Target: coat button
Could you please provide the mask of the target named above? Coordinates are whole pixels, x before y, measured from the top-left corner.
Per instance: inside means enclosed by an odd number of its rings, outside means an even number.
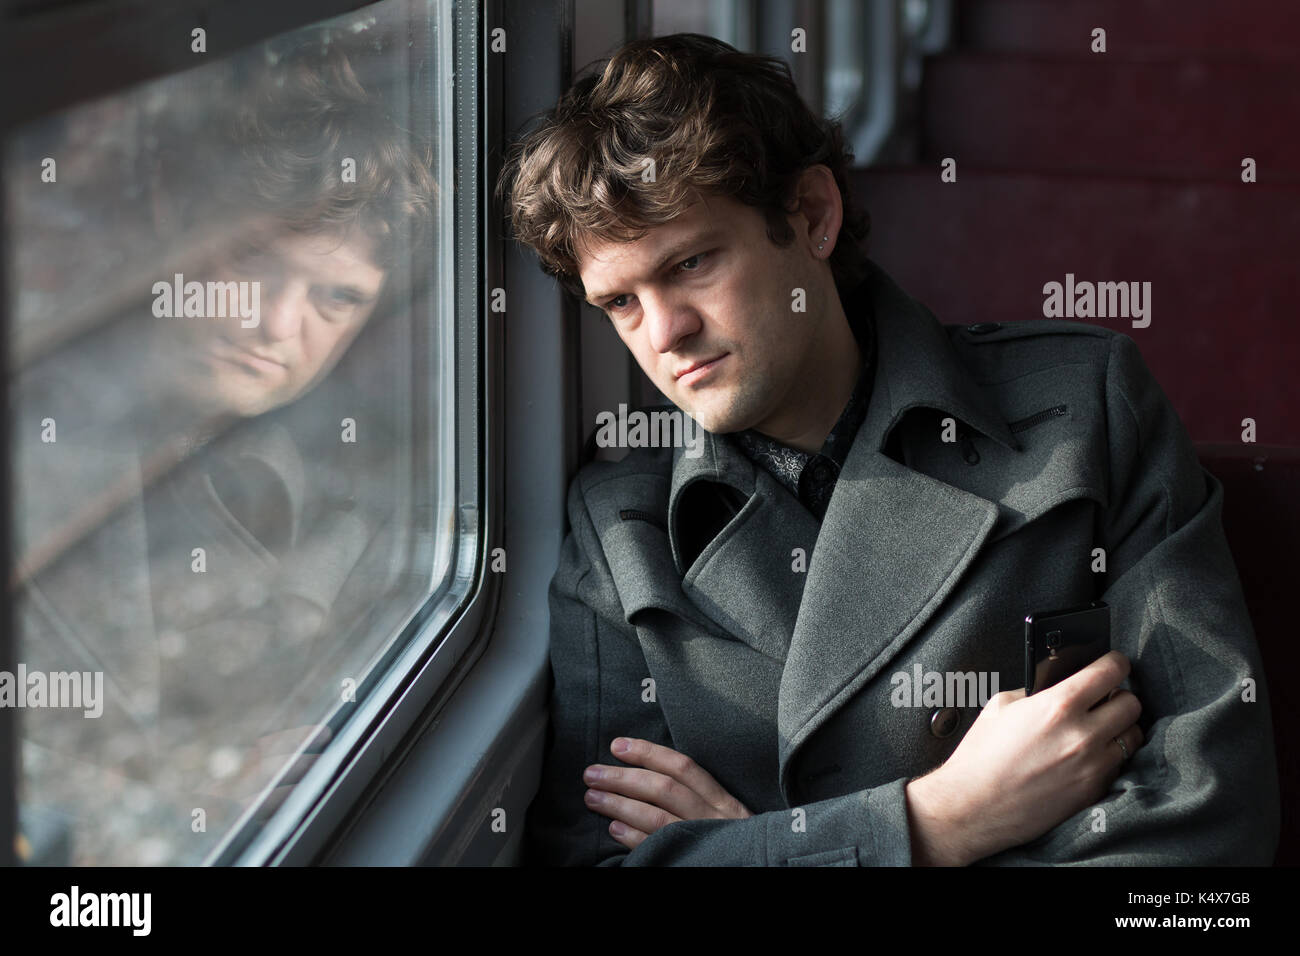
[[[987,334],[1001,329],[1001,323],[979,323],[967,326],[967,331],[972,334]]]
[[[931,734],[939,738],[945,738],[951,735],[956,729],[960,719],[960,711],[954,707],[945,707],[934,711],[931,716],[930,723]]]

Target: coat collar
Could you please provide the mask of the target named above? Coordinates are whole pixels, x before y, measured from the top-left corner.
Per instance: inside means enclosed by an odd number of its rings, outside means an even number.
[[[882,269],[870,262],[867,276],[847,300],[851,303],[859,296],[870,296],[875,318],[877,368],[867,412],[854,441],[854,448],[863,444],[882,452],[895,428],[910,409],[924,407],[946,413],[1011,450],[1020,452],[1021,446],[1002,415],[995,408],[961,362],[944,329],[930,311],[903,292]],[[725,482],[747,496],[756,492],[756,466],[727,437],[704,431],[703,453],[692,459],[681,448],[675,449],[668,512],[671,545],[679,573],[686,573],[677,522],[683,491],[698,481]]]
[[[1006,422],[963,366],[943,326],[873,264],[864,283],[875,309],[878,367],[869,405],[821,526],[788,492],[723,436],[705,432],[704,452],[694,459],[676,449],[670,485],[668,520],[672,551],[687,597],[731,635],[784,662],[778,704],[780,787],[788,800],[791,760],[799,747],[917,634],[951,591],[987,539],[998,518],[997,504],[908,468],[883,452],[890,435],[911,408],[926,407],[946,413],[1009,449],[1021,450]],[[680,522],[697,511],[682,506],[698,482],[727,483],[748,500],[686,569]],[[800,567],[796,550],[801,547],[808,561]]]
[[[922,406],[947,413],[1011,450],[1022,450],[1004,418],[983,392],[959,358],[945,330],[930,311],[905,293],[873,262],[864,283],[874,305],[877,327],[878,373],[866,416],[857,440],[867,439],[875,450],[883,450],[892,430],[908,410]]]

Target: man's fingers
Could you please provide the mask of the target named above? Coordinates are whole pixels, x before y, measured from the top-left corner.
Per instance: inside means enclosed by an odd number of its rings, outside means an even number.
[[[286,756],[293,753],[305,742],[309,742],[309,752],[319,752],[332,737],[332,732],[326,724],[302,726],[274,732],[258,738],[257,745],[264,755],[282,754]]]
[[[609,830],[614,839],[630,849],[634,849],[647,838],[648,834],[619,821],[612,821]]]
[[[659,807],[622,796],[616,793],[594,790],[588,790],[584,798],[587,805],[591,810],[619,821],[646,834],[652,833],[669,823],[678,822],[680,818]]]
[[[1088,731],[1102,736],[1108,739],[1118,736],[1129,728],[1134,727],[1142,711],[1141,701],[1129,691],[1122,689],[1110,699],[1105,699],[1084,715],[1083,725]]]
[[[329,726],[321,724],[295,727],[263,735],[242,752],[237,774],[214,785],[213,791],[246,805],[255,799],[264,785],[280,774],[285,774],[263,804],[262,812],[265,816],[274,811],[296,784],[301,781],[314,764],[332,737]],[[305,743],[306,751],[298,753]]]
[[[683,819],[695,819],[715,816],[720,812],[685,784],[666,774],[636,767],[617,767],[602,765],[593,765],[584,772],[583,781],[594,790],[618,794],[653,805]]]
[[[1085,710],[1100,702],[1129,675],[1132,666],[1129,658],[1121,652],[1112,650],[1064,680],[1042,691],[1043,695],[1065,695],[1073,704]]]
[[[706,771],[686,755],[667,747],[638,738],[617,738],[615,742],[627,741],[627,750],[620,753],[611,747],[611,751],[618,760],[671,777],[699,796],[711,807],[720,811],[731,810],[739,806],[738,802]]]
[[[256,821],[265,823],[279,808],[292,791],[292,786],[276,787],[259,806],[255,814]]]
[[[1108,765],[1111,783],[1124,772],[1131,758],[1135,756],[1143,741],[1143,735],[1140,729],[1135,725],[1106,741],[1107,754],[1112,763]]]
[[[318,759],[318,755],[307,753],[299,756],[286,768],[282,766],[275,770],[285,769],[285,775],[280,782],[280,787],[290,787],[300,782]]]

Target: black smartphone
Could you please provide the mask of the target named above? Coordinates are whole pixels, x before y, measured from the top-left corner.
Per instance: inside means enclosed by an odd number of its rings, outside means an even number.
[[[1032,613],[1025,618],[1025,695],[1030,695],[1053,685],[1075,673],[1110,651],[1110,607],[1102,601],[1094,601],[1086,605],[1062,610]]]

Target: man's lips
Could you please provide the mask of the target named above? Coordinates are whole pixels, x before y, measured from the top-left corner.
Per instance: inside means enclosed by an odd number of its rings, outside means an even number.
[[[221,342],[213,351],[215,357],[251,370],[264,373],[276,372],[287,368],[286,363],[260,355],[249,350],[234,345],[228,342]]]
[[[710,359],[695,363],[676,374],[676,381],[680,384],[691,384],[710,374],[729,353],[723,354]]]

